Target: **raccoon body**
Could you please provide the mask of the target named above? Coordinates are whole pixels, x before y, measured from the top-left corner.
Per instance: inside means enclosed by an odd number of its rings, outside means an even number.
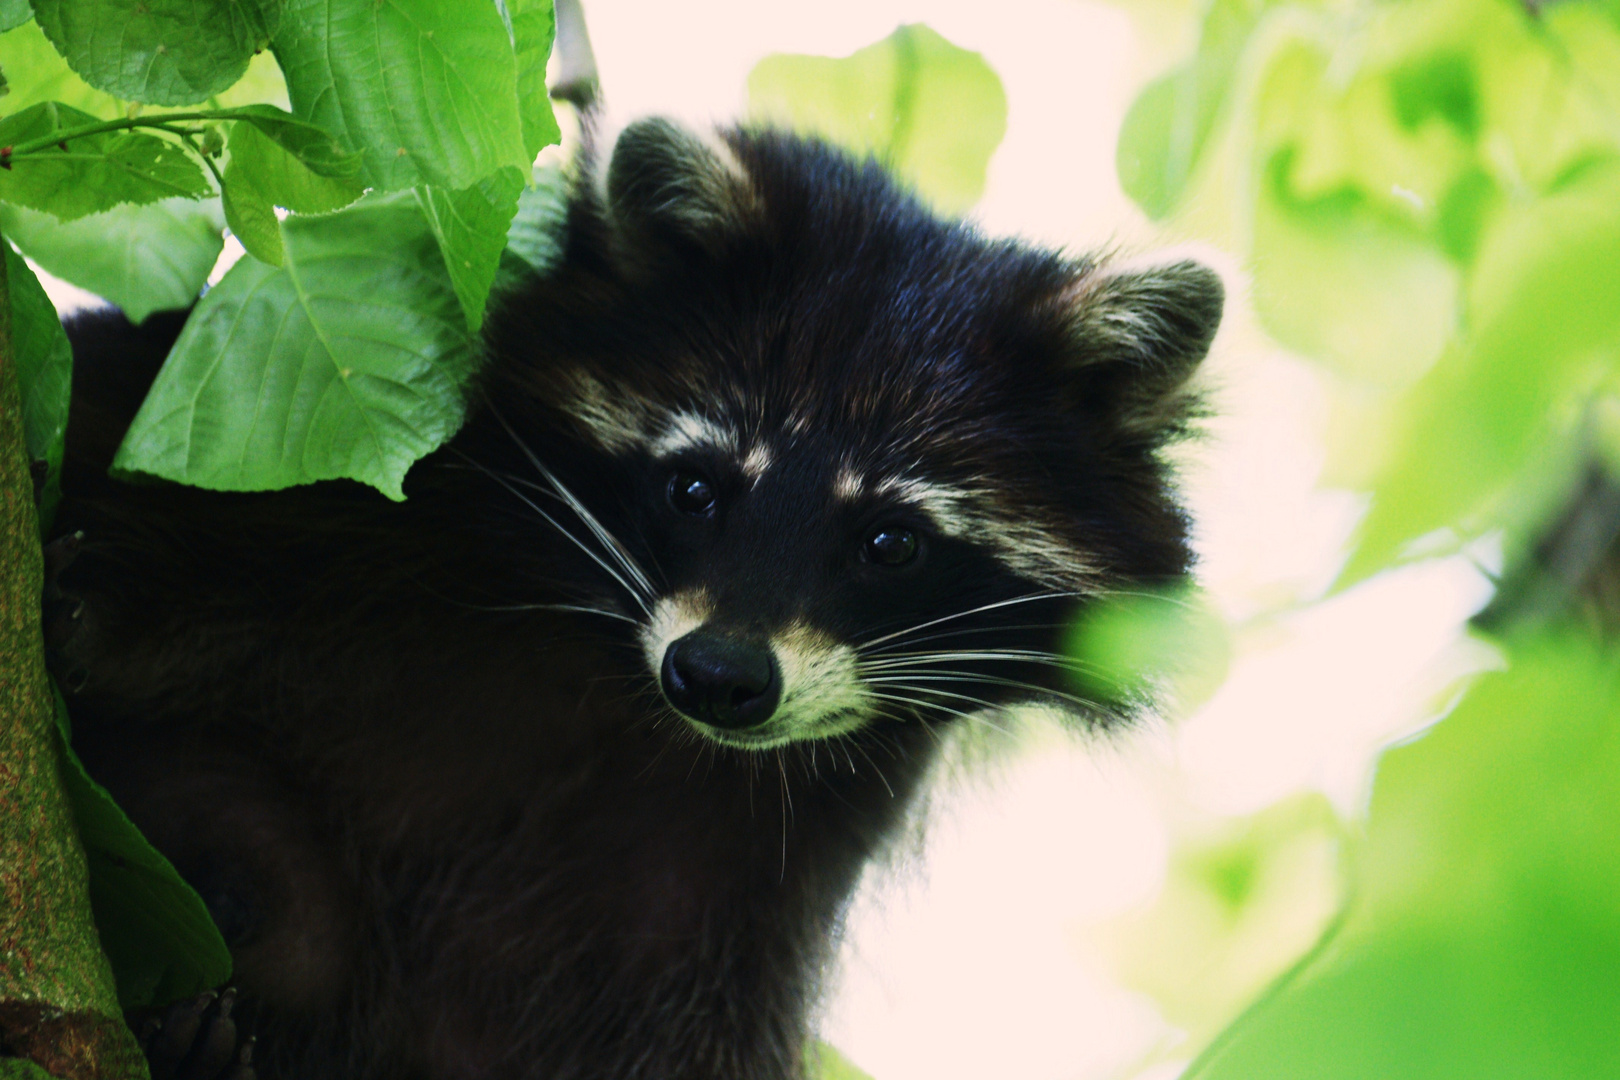
[[[1057,702],[1096,723],[1110,714],[1075,695],[1060,654],[1063,628],[1090,597],[1186,574],[1186,523],[1157,452],[1187,419],[1187,379],[1207,349],[1222,307],[1219,279],[1190,263],[1134,274],[1000,240],[934,217],[872,164],[769,130],[701,137],[661,120],[633,124],[576,187],[559,264],[498,300],[486,336],[487,358],[460,434],[411,470],[402,504],[346,482],[243,495],[108,480],[105,467],[182,319],[161,315],[134,329],[113,313],[82,316],[71,328],[78,369],[60,531],[83,530],[82,552],[59,583],[83,610],[61,649],[81,756],[204,897],[231,943],[241,990],[255,1002],[259,1076],[276,1080],[347,1078],[798,1078],[818,983],[861,868],[900,824],[948,729],[969,714],[1031,699]]]

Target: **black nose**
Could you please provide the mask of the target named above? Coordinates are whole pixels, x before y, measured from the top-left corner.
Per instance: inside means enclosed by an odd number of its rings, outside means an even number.
[[[772,716],[780,699],[781,681],[774,655],[768,645],[697,629],[669,645],[662,664],[661,685],[668,700],[686,716],[715,727],[736,730],[759,726]]]

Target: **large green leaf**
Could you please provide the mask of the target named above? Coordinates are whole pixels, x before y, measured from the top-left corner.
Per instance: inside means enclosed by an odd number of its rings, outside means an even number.
[[[71,391],[72,352],[53,305],[25,261],[2,240],[9,291],[12,347],[15,358],[22,410],[25,446],[31,460],[47,462],[48,471],[40,512],[41,529],[45,531],[60,493],[59,479]]]
[[[418,200],[437,241],[470,331],[476,333],[482,325],[485,306],[519,202],[519,195],[525,187],[524,174],[515,168],[504,168],[479,183],[457,192],[427,186],[416,189]]]
[[[294,112],[334,134],[345,147],[363,154],[363,180],[378,190],[396,190],[426,183],[455,190],[472,185],[504,165],[528,172],[534,160],[525,147],[518,101],[518,70],[512,41],[494,4],[487,0],[388,0],[382,3],[341,3],[334,0],[289,0],[273,47],[285,77]]]
[[[936,205],[950,213],[965,210],[984,193],[989,160],[1006,131],[1006,99],[999,78],[979,54],[957,47],[927,27],[919,24],[899,27],[891,36],[844,59],[780,53],[760,60],[748,77],[749,111],[754,118],[823,137],[857,153],[874,155]]]
[[[171,199],[143,206],[125,206],[65,223],[49,215],[15,206],[0,206],[0,229],[44,270],[115,303],[136,324],[154,311],[187,307],[196,300],[221,251],[223,218],[216,200]]]
[[[11,85],[11,91],[2,102],[8,112],[17,112],[44,101],[56,101],[103,118],[110,118],[120,115],[120,104],[115,98],[89,86],[72,71],[35,22],[28,22],[0,36],[0,62]]]
[[[1387,752],[1380,763],[1365,840],[1355,862],[1357,897],[1342,930],[1286,982],[1241,1019],[1184,1075],[1190,1080],[1436,1080],[1556,1080],[1613,1075],[1620,1056],[1620,856],[1620,685],[1614,660],[1589,638],[1571,637],[1528,645],[1513,656],[1511,670],[1482,677],[1450,717],[1417,742]]]
[[[1266,5],[1262,0],[1214,0],[1204,17],[1198,50],[1192,59],[1146,86],[1132,105],[1122,125],[1116,152],[1116,165],[1122,188],[1152,218],[1163,218],[1176,207],[1203,154],[1234,83],[1242,54]]]
[[[0,201],[23,205],[68,220],[128,203],[145,204],[173,197],[201,198],[213,193],[206,176],[178,145],[147,135],[122,131],[75,137],[65,149],[54,145],[35,153],[11,157],[8,168],[0,169]],[[94,117],[64,105],[46,101],[0,120],[0,146],[16,146],[93,123]]]
[[[58,724],[62,737],[63,781],[88,860],[90,898],[103,951],[112,963],[121,1008],[127,1009],[166,1004],[224,985],[231,978],[232,963],[229,951],[199,895],[182,879],[165,857],[152,847],[107,792],[89,776],[69,745],[66,709],[58,696]]]
[[[266,46],[278,23],[280,0],[33,0],[37,22],[70,65],[88,84],[122,99],[165,105],[181,105],[200,102],[241,78],[254,52]]]
[[[287,261],[280,269],[244,258],[201,300],[119,449],[113,468],[122,473],[145,473],[213,489],[263,490],[340,477],[362,480],[398,500],[405,470],[455,432],[463,417],[462,387],[473,370],[475,353],[453,286],[413,194],[373,198],[329,216],[286,219],[281,226]]]

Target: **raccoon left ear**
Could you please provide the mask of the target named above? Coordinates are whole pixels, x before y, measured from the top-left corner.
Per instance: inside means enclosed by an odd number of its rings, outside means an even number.
[[[605,209],[623,252],[644,259],[672,247],[710,249],[747,220],[757,199],[752,180],[731,149],[717,134],[701,135],[670,120],[656,117],[637,121],[622,131],[614,145],[605,175]]]
[[[1066,316],[1072,353],[1070,363],[1077,406],[1109,418],[1121,429],[1134,434],[1168,433],[1186,420],[1195,400],[1187,388],[1191,376],[1208,351],[1220,320],[1224,302],[1223,282],[1212,270],[1196,262],[1186,261],[1144,271],[1113,274],[1098,270],[1082,278],[1069,293]]]

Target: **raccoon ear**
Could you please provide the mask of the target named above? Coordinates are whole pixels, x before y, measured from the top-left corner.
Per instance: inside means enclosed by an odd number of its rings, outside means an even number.
[[[697,247],[712,251],[723,238],[740,228],[752,214],[758,198],[751,179],[726,142],[717,137],[705,138],[669,120],[655,117],[634,122],[617,137],[606,172],[604,199],[607,217],[626,254],[645,257],[671,247]]]
[[[1069,293],[1066,320],[1071,351],[1069,363],[1075,404],[1091,414],[1107,417],[1120,431],[1137,436],[1167,436],[1187,421],[1196,401],[1187,384],[1209,349],[1221,318],[1225,291],[1220,277],[1200,263],[1185,261],[1144,271],[1113,274],[1097,270],[1081,279]]]

